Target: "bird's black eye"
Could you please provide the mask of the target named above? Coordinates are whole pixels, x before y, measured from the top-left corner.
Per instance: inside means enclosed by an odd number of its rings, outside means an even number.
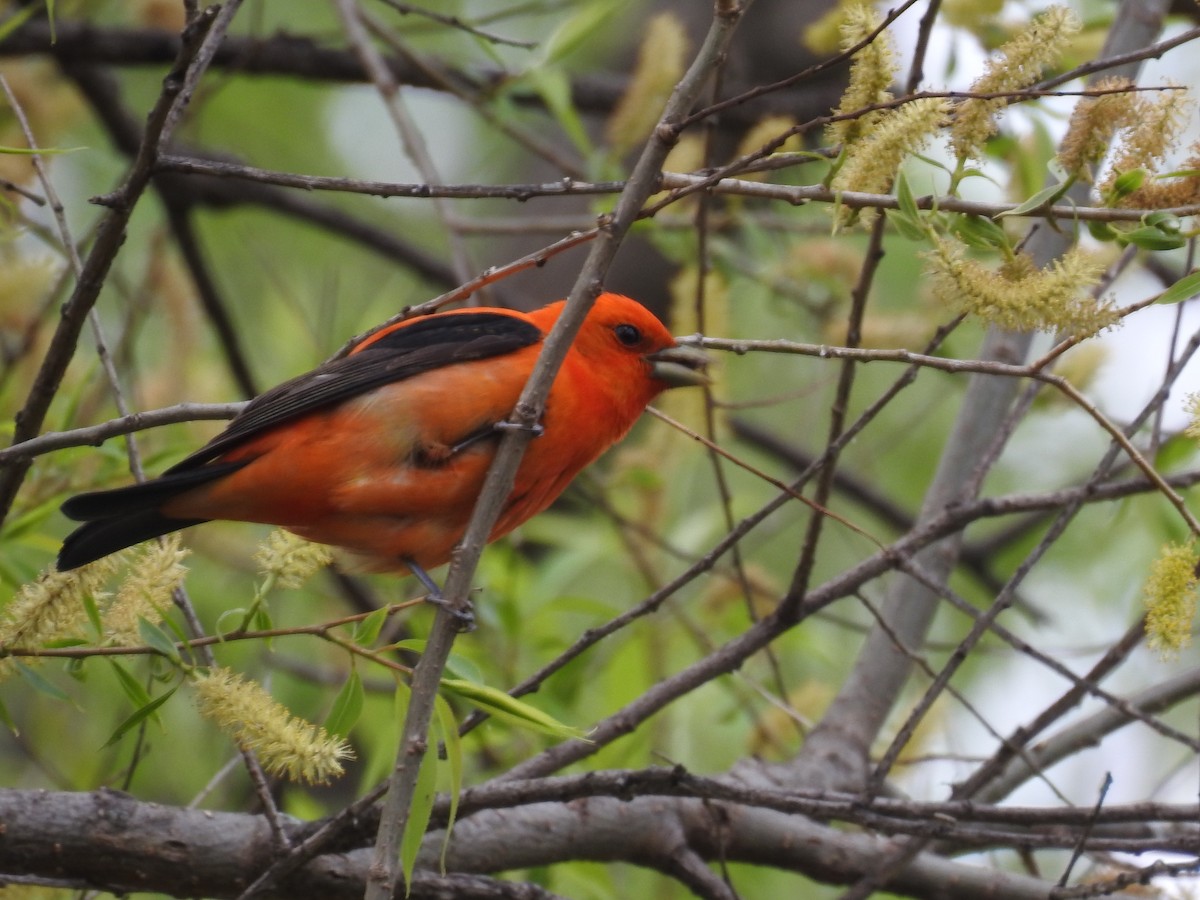
[[[624,345],[628,347],[633,347],[638,345],[642,339],[642,334],[639,328],[630,324],[619,324],[614,327],[614,332],[619,341]]]

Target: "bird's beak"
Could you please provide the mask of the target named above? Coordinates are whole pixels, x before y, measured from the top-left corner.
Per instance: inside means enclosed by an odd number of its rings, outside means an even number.
[[[700,350],[691,347],[675,346],[650,354],[645,357],[650,363],[652,377],[672,387],[702,385],[711,383],[711,379],[704,372],[709,363],[709,357]]]

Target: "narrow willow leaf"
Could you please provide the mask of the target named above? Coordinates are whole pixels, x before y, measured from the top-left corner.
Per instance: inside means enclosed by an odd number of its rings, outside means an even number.
[[[89,621],[93,628],[97,636],[102,636],[104,632],[100,614],[93,595],[89,593],[82,598],[82,602]]]
[[[0,154],[13,155],[53,155],[71,153],[88,149],[87,147],[55,148],[41,148],[35,149],[6,146],[0,146]]]
[[[226,623],[228,619],[234,619],[239,623],[246,619],[250,618],[250,610],[244,606],[236,606],[231,610],[227,610],[221,613],[217,618],[217,624],[216,628],[217,636],[224,640],[230,629]]]
[[[439,693],[435,698],[436,725],[438,734],[438,740],[445,746],[446,756],[446,766],[449,776],[449,813],[445,831],[440,859],[441,872],[445,875],[446,867],[445,860],[454,826],[463,779],[463,766],[462,743],[453,711],[443,696]]]
[[[1008,238],[1003,228],[988,218],[975,215],[963,215],[955,217],[951,231],[962,239],[967,245],[981,249],[1001,249],[1008,246]]]
[[[28,4],[17,11],[6,20],[0,27],[0,41],[2,41],[21,27],[38,12],[38,4]],[[52,5],[48,4],[48,9],[52,9]],[[50,21],[53,28],[53,16]]]
[[[565,73],[558,69],[544,68],[535,68],[527,73],[525,79],[541,98],[559,126],[581,154],[589,157],[593,150],[591,139],[574,104],[571,93],[571,84]]]
[[[1189,435],[1183,434],[1176,434],[1160,443],[1153,460],[1154,467],[1160,471],[1166,472],[1176,467],[1184,465],[1194,455],[1196,444],[1195,439]]]
[[[23,680],[36,690],[58,700],[70,702],[70,698],[64,691],[28,666],[15,660],[15,668]]]
[[[352,669],[349,676],[339,692],[324,723],[324,727],[330,734],[345,738],[361,716],[364,703],[364,690],[361,679],[356,669]]]
[[[900,211],[909,218],[915,221],[919,221],[920,215],[916,202],[907,178],[901,171],[896,177],[895,186],[895,192]]]
[[[481,671],[477,665],[468,658],[452,652],[447,661],[445,669],[452,677],[473,682],[482,683],[484,679]]]
[[[457,679],[442,679],[443,688],[495,716],[516,725],[559,738],[586,740],[586,732],[563,723],[539,709],[516,699],[496,689],[479,684]]]
[[[1022,215],[1052,204],[1066,193],[1070,186],[1070,182],[1065,182],[1047,187],[1039,191],[1022,203],[1012,209],[999,213],[996,218]]]
[[[573,14],[564,20],[541,44],[540,61],[537,68],[541,69],[566,57],[585,43],[593,40],[597,31],[604,23],[626,4],[609,0],[593,0],[576,6]]]
[[[889,209],[885,211],[886,216],[890,223],[894,225],[901,236],[912,241],[924,241],[929,236],[919,222],[898,211]]]
[[[1157,302],[1161,304],[1171,304],[1191,298],[1200,292],[1200,270],[1183,277],[1160,295]]]
[[[1131,244],[1141,249],[1152,251],[1179,249],[1187,243],[1187,239],[1178,234],[1169,234],[1156,227],[1144,226],[1127,232],[1118,232],[1118,242],[1123,245]]]
[[[7,727],[14,737],[17,737],[21,734],[19,729],[2,699],[0,699],[0,723]]]
[[[109,662],[124,692],[135,708],[140,708],[150,703],[152,698],[141,682],[137,679],[117,660],[109,658]]]
[[[412,876],[418,854],[431,818],[436,792],[438,761],[435,754],[427,750],[420,761],[413,799],[401,844],[401,865],[405,883],[406,896],[410,893]]]
[[[159,627],[143,618],[139,618],[138,627],[139,634],[146,644],[177,664],[182,662],[179,652],[171,638]]]
[[[102,749],[111,746],[117,742],[130,730],[136,727],[148,718],[154,715],[158,709],[172,696],[179,687],[176,685],[137,710],[121,723],[102,747]]]

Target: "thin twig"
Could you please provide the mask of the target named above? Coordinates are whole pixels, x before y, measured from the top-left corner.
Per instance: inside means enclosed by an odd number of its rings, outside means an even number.
[[[427,184],[440,183],[441,179],[432,155],[401,93],[400,85],[383,58],[372,42],[367,29],[367,17],[354,0],[335,0],[335,5],[349,43],[379,93],[405,152]],[[433,211],[447,238],[455,272],[460,281],[470,278],[475,269],[465,244],[460,235],[448,225],[448,208],[440,198],[430,198]]]
[[[532,428],[540,419],[550,385],[599,290],[601,282],[621,242],[655,188],[657,176],[673,142],[671,126],[687,114],[718,60],[723,56],[748,2],[739,8],[718,8],[705,42],[671,96],[650,139],[637,162],[607,227],[596,237],[560,317],[551,330],[510,420],[526,427],[509,430],[501,440],[465,534],[455,550],[445,585],[445,606],[439,608],[428,644],[414,673],[412,694],[369,873],[366,900],[388,900],[395,887],[397,848],[407,822],[438,681],[455,636],[455,613],[466,608],[471,580],[482,549],[508,495]]]

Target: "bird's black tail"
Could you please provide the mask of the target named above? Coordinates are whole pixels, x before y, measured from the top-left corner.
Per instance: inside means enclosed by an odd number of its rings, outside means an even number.
[[[65,539],[58,556],[57,567],[59,571],[66,571],[86,564],[142,541],[207,521],[202,519],[181,519],[164,516],[156,510],[146,510],[88,522],[78,528]]]
[[[139,542],[198,524],[208,520],[171,518],[159,512],[162,505],[180,494],[237,470],[249,461],[224,462],[180,471],[172,471],[155,480],[116,489],[84,493],[68,499],[61,508],[68,517],[85,523],[66,538],[58,556],[57,568],[60,572],[73,569]]]

